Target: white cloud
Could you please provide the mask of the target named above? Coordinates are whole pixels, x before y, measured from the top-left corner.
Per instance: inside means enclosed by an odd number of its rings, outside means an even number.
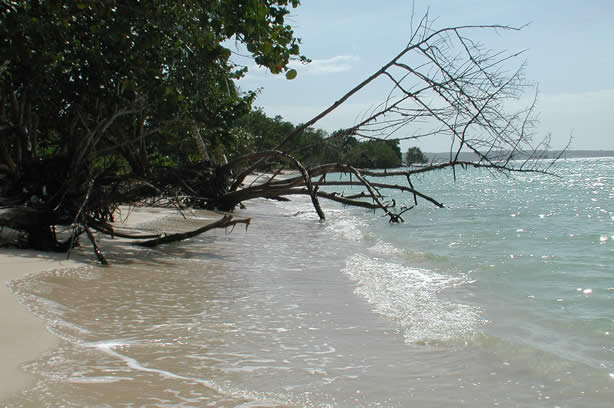
[[[291,68],[296,69],[300,74],[307,75],[324,75],[334,73],[346,72],[352,70],[353,64],[361,60],[358,56],[345,56],[341,55],[326,59],[313,59],[311,63],[307,64],[303,64],[295,61],[290,64]]]
[[[306,76],[320,76],[324,75],[351,71],[354,64],[361,60],[358,56],[347,56],[343,55],[333,57],[326,59],[314,59],[309,63],[305,64],[298,61],[294,61],[290,62],[289,67],[298,70],[299,77]],[[285,75],[273,75],[266,68],[259,66],[251,62],[248,66],[248,73],[244,79],[285,79]]]

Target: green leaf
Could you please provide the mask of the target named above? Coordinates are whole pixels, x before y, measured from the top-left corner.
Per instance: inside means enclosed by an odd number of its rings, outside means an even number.
[[[288,80],[292,80],[296,78],[297,76],[297,72],[295,69],[291,69],[286,72],[286,77]]]

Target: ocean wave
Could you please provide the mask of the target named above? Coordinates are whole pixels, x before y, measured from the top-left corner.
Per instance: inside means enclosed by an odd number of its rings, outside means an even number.
[[[327,204],[321,203],[326,217],[325,229],[331,233],[338,234],[347,240],[356,242],[366,238],[365,229],[368,225],[367,220],[363,217],[352,215],[346,208],[339,208],[334,204]],[[301,220],[312,221],[318,221],[319,217],[313,207],[313,204],[304,197],[298,197],[289,202],[282,202],[276,203],[279,208],[283,210],[289,215]]]
[[[468,280],[463,276],[454,277],[425,269],[419,269],[366,256],[362,254],[356,254],[347,259],[343,272],[357,284],[356,292],[374,306],[374,311],[398,322],[407,342],[417,344],[430,344],[464,342],[473,337],[483,322],[479,307],[454,302],[444,298],[443,293],[446,289],[458,287],[467,284]]]

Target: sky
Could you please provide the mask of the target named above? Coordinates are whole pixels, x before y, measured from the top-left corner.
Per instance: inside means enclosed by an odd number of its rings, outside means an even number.
[[[294,28],[296,36],[302,39],[301,52],[313,61],[308,65],[294,64],[299,74],[295,80],[288,80],[282,75],[275,76],[235,54],[232,61],[249,66],[248,75],[237,83],[242,90],[262,89],[255,104],[271,116],[279,115],[295,124],[308,121],[390,60],[407,44],[412,25],[412,9],[415,27],[419,18],[428,10],[434,29],[449,26],[495,24],[525,27],[519,32],[482,31],[471,36],[493,50],[526,51],[522,57],[527,63],[525,74],[528,81],[537,85],[537,112],[539,120],[535,138],[551,135],[551,149],[562,149],[572,137],[571,150],[614,150],[614,1],[610,0],[505,0],[383,0],[378,2],[362,0],[302,0],[302,4],[292,11],[287,21]],[[352,98],[341,108],[314,125],[330,132],[353,125],[359,116],[385,97],[390,88],[373,87]],[[449,147],[442,140],[411,142],[428,152],[445,151]],[[521,100],[530,102],[536,91],[531,91]],[[410,142],[402,142],[402,149],[409,147]]]

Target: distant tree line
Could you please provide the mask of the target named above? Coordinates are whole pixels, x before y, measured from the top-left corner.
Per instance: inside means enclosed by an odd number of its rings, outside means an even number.
[[[358,168],[393,168],[402,166],[402,155],[398,140],[362,140],[341,130],[330,134],[325,130],[308,127],[285,148],[304,164],[311,166],[334,162],[345,163]],[[242,141],[232,148],[233,152],[239,154],[245,154],[263,150],[272,149],[283,141],[285,137],[295,131],[298,126],[284,120],[281,116],[269,117],[260,109],[256,109],[239,118],[230,132],[236,137],[232,139]],[[219,152],[229,151],[227,147]]]
[[[407,165],[416,164],[424,164],[428,162],[427,158],[424,154],[419,147],[414,147],[409,148],[406,153],[406,158],[405,162]]]

